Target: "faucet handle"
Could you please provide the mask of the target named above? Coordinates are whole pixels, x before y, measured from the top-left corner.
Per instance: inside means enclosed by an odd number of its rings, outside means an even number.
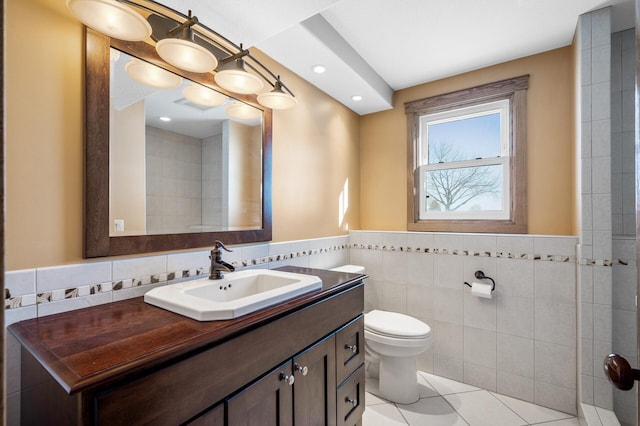
[[[233,252],[233,250],[228,249],[220,240],[216,240],[214,241],[215,249],[219,249],[221,248],[228,252]]]

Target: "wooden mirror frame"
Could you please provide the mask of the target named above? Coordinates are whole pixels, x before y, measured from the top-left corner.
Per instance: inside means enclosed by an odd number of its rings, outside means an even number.
[[[255,95],[247,96],[229,93],[215,85],[212,73],[201,74],[182,71],[167,64],[159,57],[152,45],[142,42],[126,42],[111,38],[86,28],[85,77],[85,178],[84,223],[84,258],[134,254],[210,247],[216,239],[228,244],[235,244],[270,241],[272,233],[271,171],[272,129],[272,111],[258,104]],[[110,46],[167,69],[188,79],[208,86],[229,96],[247,103],[263,111],[262,144],[262,229],[249,230],[149,235],[127,236],[110,236],[109,210],[110,206],[109,151],[109,135],[110,89],[109,85],[110,67]]]

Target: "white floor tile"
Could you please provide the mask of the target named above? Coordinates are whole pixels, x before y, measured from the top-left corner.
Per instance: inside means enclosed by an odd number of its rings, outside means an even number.
[[[367,381],[365,385],[366,390],[365,395],[365,404],[366,406],[371,405],[375,405],[389,403],[389,402],[377,396],[369,391],[370,389],[369,383],[367,378]]]
[[[379,394],[379,383],[378,379],[372,378],[367,378],[365,384],[365,388],[367,392],[371,394],[371,402],[367,402],[367,404],[376,404],[380,403],[391,402],[382,398]],[[418,390],[419,398],[426,398],[440,395],[427,381],[419,372],[417,378],[418,384]]]
[[[550,422],[541,423],[538,425],[543,426],[580,426],[580,422],[577,418],[573,417],[573,418],[559,420]]]
[[[574,416],[571,415],[517,399],[503,395],[492,393],[493,396],[497,398],[506,405],[518,415],[529,423],[539,423],[570,418]]]
[[[430,373],[420,372],[424,377],[429,384],[441,395],[445,395],[465,392],[476,391],[481,389],[479,388],[442,377],[431,374]]]
[[[523,426],[527,424],[523,419],[518,416],[511,410],[486,390],[447,395],[443,396],[469,424],[471,426]]]
[[[398,408],[393,404],[389,403],[384,404],[370,405],[365,408],[362,421],[363,426],[384,426],[407,425]]]
[[[372,391],[377,392],[378,382],[374,379],[367,378],[365,400],[366,406],[362,426],[426,425],[433,426],[515,426],[533,425],[546,426],[580,426],[579,420],[571,415],[514,398],[494,393],[445,378],[419,371],[418,379],[420,398],[415,404],[394,404],[375,395]],[[595,407],[592,413],[600,425],[600,417],[606,417],[606,426],[619,425],[618,421],[608,417],[609,411],[603,410],[596,412]]]
[[[437,396],[439,396],[439,392],[418,372],[418,390],[420,398],[427,398]]]
[[[467,426],[467,424],[460,416],[441,396],[422,399],[413,404],[404,405],[398,404],[401,413],[407,420],[409,425],[416,426],[424,425],[435,426]]]
[[[596,411],[601,421],[603,426],[621,426],[614,412],[610,410],[604,409],[596,406]]]

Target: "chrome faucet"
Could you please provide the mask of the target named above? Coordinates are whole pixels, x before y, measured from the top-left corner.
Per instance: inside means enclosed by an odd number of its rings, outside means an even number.
[[[233,251],[227,248],[226,248],[222,242],[218,240],[216,240],[213,248],[209,257],[211,259],[211,263],[209,279],[214,280],[223,279],[223,272],[232,272],[235,270],[234,266],[222,260],[221,249],[225,249],[228,253]]]

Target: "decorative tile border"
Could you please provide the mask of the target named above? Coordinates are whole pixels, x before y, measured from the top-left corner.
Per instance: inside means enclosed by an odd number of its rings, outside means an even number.
[[[543,254],[464,250],[464,249],[429,248],[389,245],[363,244],[338,244],[332,246],[320,248],[276,254],[262,257],[231,262],[234,267],[241,268],[266,265],[272,262],[277,262],[317,255],[334,251],[351,249],[431,254],[442,255],[467,256],[524,260],[576,263],[581,265],[610,267],[615,266],[636,266],[636,259],[616,259],[612,260],[577,258],[573,256]],[[63,300],[93,295],[154,284],[170,283],[177,280],[200,277],[205,277],[208,273],[209,265],[193,269],[174,271],[147,276],[70,288],[55,290],[48,292],[16,296],[12,296],[9,288],[5,289],[5,309],[13,309]]]
[[[65,289],[55,290],[48,292],[16,296],[12,296],[10,289],[5,288],[5,309],[13,309],[91,295],[161,283],[169,283],[173,281],[206,276],[209,272],[209,265],[197,268],[156,274],[149,276],[140,277]],[[310,256],[340,250],[350,249],[350,244],[339,244],[333,246],[315,249],[284,253],[253,259],[244,260],[230,263],[236,268],[243,268],[252,266],[267,265],[268,263]]]
[[[601,266],[611,266],[615,265],[628,266],[635,266],[636,262],[635,259],[592,259],[584,258],[578,259],[574,256],[546,254],[518,253],[491,251],[478,251],[458,249],[421,248],[405,246],[382,245],[370,244],[351,244],[351,248],[367,250],[388,251],[414,253],[443,254],[446,255],[467,256],[516,259],[542,261],[577,263],[582,265]]]

